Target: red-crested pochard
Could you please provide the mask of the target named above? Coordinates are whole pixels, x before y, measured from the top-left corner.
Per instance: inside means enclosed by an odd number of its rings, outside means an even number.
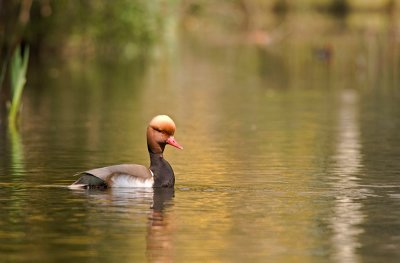
[[[158,115],[151,120],[147,128],[147,144],[150,157],[150,167],[148,168],[142,165],[134,164],[122,164],[99,168],[86,171],[78,174],[82,176],[69,187],[74,188],[96,188],[119,187],[173,187],[175,182],[175,178],[173,170],[169,163],[164,159],[163,154],[166,143],[180,149],[184,149],[173,137],[176,127],[174,121],[169,117],[165,115]]]

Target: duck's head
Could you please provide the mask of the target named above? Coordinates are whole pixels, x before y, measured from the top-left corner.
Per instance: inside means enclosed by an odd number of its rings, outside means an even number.
[[[169,116],[165,115],[158,115],[153,118],[150,122],[147,129],[147,142],[149,151],[153,153],[162,153],[166,145],[167,144],[171,145],[179,149],[184,149],[175,139],[173,135],[175,134],[176,126],[173,120]]]

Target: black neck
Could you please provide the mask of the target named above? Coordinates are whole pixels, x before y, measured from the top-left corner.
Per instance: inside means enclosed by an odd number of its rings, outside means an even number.
[[[153,153],[149,150],[150,160],[150,170],[153,172],[154,176],[154,183],[153,187],[173,187],[175,182],[175,178],[173,170],[169,163],[163,158],[163,153]]]

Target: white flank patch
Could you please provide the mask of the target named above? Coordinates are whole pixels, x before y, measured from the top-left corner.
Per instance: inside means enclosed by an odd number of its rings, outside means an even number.
[[[153,187],[154,181],[153,177],[145,180],[128,175],[119,175],[111,178],[112,183],[112,187],[128,187],[132,188],[135,187],[140,188],[149,187]]]

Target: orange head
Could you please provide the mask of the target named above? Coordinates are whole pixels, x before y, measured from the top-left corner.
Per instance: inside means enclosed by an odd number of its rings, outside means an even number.
[[[165,115],[158,115],[153,118],[150,122],[147,129],[147,140],[149,151],[156,153],[162,153],[164,150],[166,144],[171,145],[179,149],[183,149],[183,147],[177,142],[173,136],[175,132],[176,126],[173,120],[169,116]]]

